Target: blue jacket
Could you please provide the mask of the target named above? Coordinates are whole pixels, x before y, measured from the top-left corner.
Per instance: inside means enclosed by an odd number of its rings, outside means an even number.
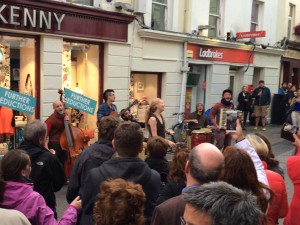
[[[270,105],[271,99],[271,93],[269,89],[270,88],[265,87],[261,88],[259,87],[255,89],[252,95],[252,98],[255,98],[255,105],[259,106]],[[262,91],[262,95],[260,96],[256,95],[261,91]]]

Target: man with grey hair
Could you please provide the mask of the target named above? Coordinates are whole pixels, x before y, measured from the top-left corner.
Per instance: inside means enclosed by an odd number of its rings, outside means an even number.
[[[257,197],[245,191],[239,189],[225,182],[212,182],[199,186],[190,188],[182,194],[183,199],[186,203],[184,214],[182,221],[183,224],[204,225],[245,225],[258,225],[262,222],[264,215],[259,208],[257,204]]]
[[[209,182],[218,180],[223,167],[224,161],[223,155],[217,147],[209,143],[203,143],[193,148],[188,161],[185,167],[185,172],[187,180],[185,189],[203,184]],[[181,195],[168,199],[168,200],[162,203],[155,208],[152,218],[151,225],[170,225],[168,224],[176,225],[181,225],[180,219],[183,215],[185,204],[183,200]]]
[[[38,120],[34,120],[28,123],[27,123],[24,129],[24,142],[20,145],[19,149],[25,150],[29,155],[31,160],[31,164],[32,170],[30,176],[34,184],[33,189],[42,195],[44,198],[48,207],[52,209],[56,216],[56,201],[54,192],[56,192],[61,189],[65,182],[64,170],[63,170],[62,166],[56,156],[50,152],[50,150],[45,147],[46,145],[47,129],[46,124]]]

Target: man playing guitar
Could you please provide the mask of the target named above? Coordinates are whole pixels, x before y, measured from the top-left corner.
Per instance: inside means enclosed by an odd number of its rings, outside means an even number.
[[[110,89],[106,89],[103,94],[103,98],[105,102],[100,105],[97,112],[97,120],[100,121],[102,117],[107,116],[108,116],[112,113],[110,112],[117,112],[117,106],[112,103],[115,102],[115,94],[114,90]]]

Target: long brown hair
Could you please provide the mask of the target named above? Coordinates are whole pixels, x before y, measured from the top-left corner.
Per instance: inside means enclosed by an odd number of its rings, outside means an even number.
[[[262,183],[258,181],[257,173],[252,160],[248,153],[241,149],[237,148],[233,146],[229,146],[223,151],[225,164],[221,176],[221,180],[226,182],[236,187],[246,191],[250,191],[252,193],[256,196],[258,200],[258,204],[260,208],[263,212],[266,212],[268,205],[268,200],[265,195],[264,190],[265,188],[272,196],[272,191],[268,187]]]
[[[154,98],[156,99],[153,99],[147,111],[146,117],[145,119],[145,123],[146,127],[150,132],[150,127],[148,122],[150,118],[151,117],[152,117],[154,113],[157,109],[157,106],[162,99],[158,98]],[[161,117],[163,121],[163,123],[165,122],[163,117],[161,114]]]
[[[185,167],[187,160],[188,162],[190,152],[192,152],[187,148],[185,148],[175,152],[173,156],[172,160],[170,163],[170,168],[168,176],[168,180],[187,182],[186,181]]]

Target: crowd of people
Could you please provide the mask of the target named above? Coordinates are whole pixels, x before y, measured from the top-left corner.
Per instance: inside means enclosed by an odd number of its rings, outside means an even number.
[[[244,113],[244,117],[237,119],[235,130],[228,133],[225,127],[220,126],[220,109],[233,110],[232,91],[228,89],[223,91],[221,100],[212,107],[208,116],[204,114],[205,110],[204,103],[197,104],[196,110],[184,119],[190,130],[206,128],[215,130],[216,143],[200,143],[193,148],[185,147],[176,149],[170,162],[166,158],[168,148],[176,146],[176,143],[166,137],[167,133],[173,134],[166,127],[163,115],[165,105],[162,99],[154,99],[149,105],[144,124],[150,135],[146,143],[141,124],[131,116],[129,110],[124,110],[122,119],[112,115],[118,109],[113,103],[115,99],[114,90],[108,89],[103,93],[104,103],[99,106],[97,117],[98,140],[83,150],[76,159],[68,184],[66,198],[69,205],[61,217],[57,218],[55,192],[59,191],[66,182],[64,167],[66,150],[61,148],[58,140],[63,130],[66,114],[63,103],[57,100],[53,104],[54,112],[45,122],[34,120],[27,123],[24,132],[24,141],[17,149],[11,150],[2,157],[0,169],[0,216],[4,224],[25,225],[44,225],[49,224],[78,225],[178,225],[185,224],[204,225],[224,224],[242,225],[277,225],[280,218],[284,218],[284,225],[298,225],[300,220],[299,203],[300,157],[300,129],[293,135],[297,152],[294,156],[290,156],[287,161],[287,173],[294,184],[294,193],[290,206],[288,203],[284,172],[274,154],[270,142],[266,136],[258,132],[245,135],[243,129],[252,106],[254,106],[255,122],[254,131],[262,122],[262,131],[266,130],[266,122],[267,110],[270,104],[270,90],[264,85],[264,81],[259,81],[259,87],[249,94],[245,85],[238,97],[239,107]],[[300,103],[300,91],[297,91],[297,99],[292,98],[289,103],[295,112],[292,117],[299,122],[297,107]],[[139,156],[142,151],[147,153],[145,160]],[[209,127],[209,119],[213,125]],[[288,94],[283,88],[283,94]]]

